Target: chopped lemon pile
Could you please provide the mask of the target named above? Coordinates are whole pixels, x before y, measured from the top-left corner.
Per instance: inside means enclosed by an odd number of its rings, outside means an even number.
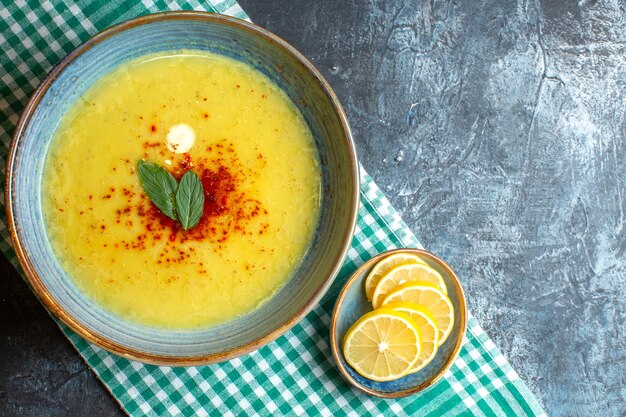
[[[348,331],[344,339],[344,358],[360,375],[375,381],[388,381],[398,379],[423,369],[434,359],[438,349],[446,340],[454,325],[454,312],[452,304],[447,295],[447,289],[441,274],[416,255],[405,253],[399,253],[389,256],[377,263],[366,278],[365,285],[366,296],[372,303],[374,310],[361,317]]]

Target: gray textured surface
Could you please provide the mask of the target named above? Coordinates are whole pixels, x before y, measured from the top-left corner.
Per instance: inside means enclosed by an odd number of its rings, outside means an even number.
[[[334,86],[348,113],[357,140],[360,159],[426,247],[443,256],[461,274],[473,313],[537,395],[550,416],[626,416],[626,197],[625,128],[626,43],[623,1],[547,1],[543,2],[483,1],[374,1],[240,0],[253,20],[282,36],[311,58]],[[0,299],[0,415],[117,415],[122,414],[5,261],[0,259],[2,295]]]

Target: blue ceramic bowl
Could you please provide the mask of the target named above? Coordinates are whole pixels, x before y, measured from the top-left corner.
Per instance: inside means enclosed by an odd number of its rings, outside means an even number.
[[[333,313],[331,323],[331,346],[334,358],[341,373],[348,381],[358,388],[370,394],[385,398],[395,398],[407,396],[418,392],[432,385],[442,377],[458,356],[467,327],[467,309],[465,297],[459,279],[448,265],[435,255],[427,251],[419,249],[398,249],[382,253],[371,259],[359,268],[346,283],[339,295]],[[410,253],[417,255],[443,276],[448,291],[448,295],[454,307],[454,327],[446,341],[440,347],[433,361],[420,371],[406,376],[397,380],[385,382],[377,382],[364,377],[357,373],[346,361],[343,355],[343,339],[349,328],[363,315],[373,310],[371,303],[366,298],[364,286],[366,277],[375,265],[384,258],[397,252]]]
[[[32,287],[46,306],[59,318],[83,337],[110,351],[129,358],[157,364],[181,365],[202,364],[225,360],[256,349],[278,337],[301,319],[320,299],[327,290],[342,264],[352,238],[359,205],[357,162],[351,133],[343,110],[331,88],[312,64],[290,45],[274,35],[250,23],[216,14],[193,12],[173,12],[145,16],[120,24],[97,35],[68,55],[47,77],[29,102],[18,124],[8,159],[5,201],[11,234],[16,252]],[[323,194],[320,215],[312,244],[299,267],[274,297],[252,313],[228,323],[198,330],[174,331],[148,327],[126,321],[100,307],[78,290],[73,281],[61,267],[48,241],[41,208],[42,171],[50,141],[64,113],[94,82],[120,64],[146,54],[182,49],[196,49],[221,54],[249,64],[268,76],[287,93],[302,113],[313,133],[322,167]]]

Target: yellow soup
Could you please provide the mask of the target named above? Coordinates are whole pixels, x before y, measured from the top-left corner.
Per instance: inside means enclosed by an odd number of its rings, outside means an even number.
[[[43,206],[48,235],[60,262],[84,292],[108,310],[138,323],[167,328],[196,328],[226,321],[256,309],[277,291],[299,264],[310,243],[317,219],[319,206],[320,170],[312,135],[300,113],[286,95],[264,75],[245,64],[214,54],[183,51],[173,54],[152,55],[120,66],[88,90],[63,118],[47,156],[43,184]],[[136,170],[140,159],[164,166],[178,179],[190,169],[201,178],[205,196],[204,210],[198,225],[188,231],[161,213],[145,195]]]

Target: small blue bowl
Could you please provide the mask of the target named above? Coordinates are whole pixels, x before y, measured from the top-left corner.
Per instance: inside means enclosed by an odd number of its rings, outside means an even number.
[[[96,35],[64,58],[41,84],[27,105],[16,129],[7,163],[5,203],[11,236],[19,260],[33,289],[51,312],[84,338],[112,352],[131,359],[152,363],[183,366],[217,362],[241,355],[265,345],[287,331],[310,311],[327,291],[343,262],[351,242],[358,212],[359,192],[358,166],[350,129],[344,112],[332,89],[310,62],[282,39],[251,23],[217,14],[194,12],[170,12],[144,16],[122,23]],[[67,110],[94,82],[119,65],[143,55],[167,51],[175,52],[182,49],[207,51],[227,56],[252,66],[272,79],[295,103],[312,131],[321,164],[322,198],[319,218],[312,243],[298,268],[273,297],[255,311],[229,322],[208,328],[176,331],[144,326],[125,320],[96,304],[78,289],[71,277],[63,270],[48,241],[41,206],[42,171],[48,148],[61,119]]]
[[[396,398],[403,397],[417,393],[435,384],[451,366],[460,351],[467,324],[467,306],[463,290],[457,276],[447,264],[435,255],[427,251],[419,249],[397,249],[382,253],[369,260],[356,271],[345,284],[336,302],[331,321],[330,334],[331,345],[333,356],[341,374],[356,387],[367,393],[384,398]],[[364,285],[367,276],[374,266],[384,258],[395,253],[410,253],[418,256],[430,266],[441,274],[448,290],[448,295],[454,307],[454,327],[446,341],[440,347],[433,361],[421,370],[394,381],[377,382],[364,377],[357,373],[346,361],[343,355],[343,339],[349,328],[363,315],[373,310],[371,303],[366,298]]]

